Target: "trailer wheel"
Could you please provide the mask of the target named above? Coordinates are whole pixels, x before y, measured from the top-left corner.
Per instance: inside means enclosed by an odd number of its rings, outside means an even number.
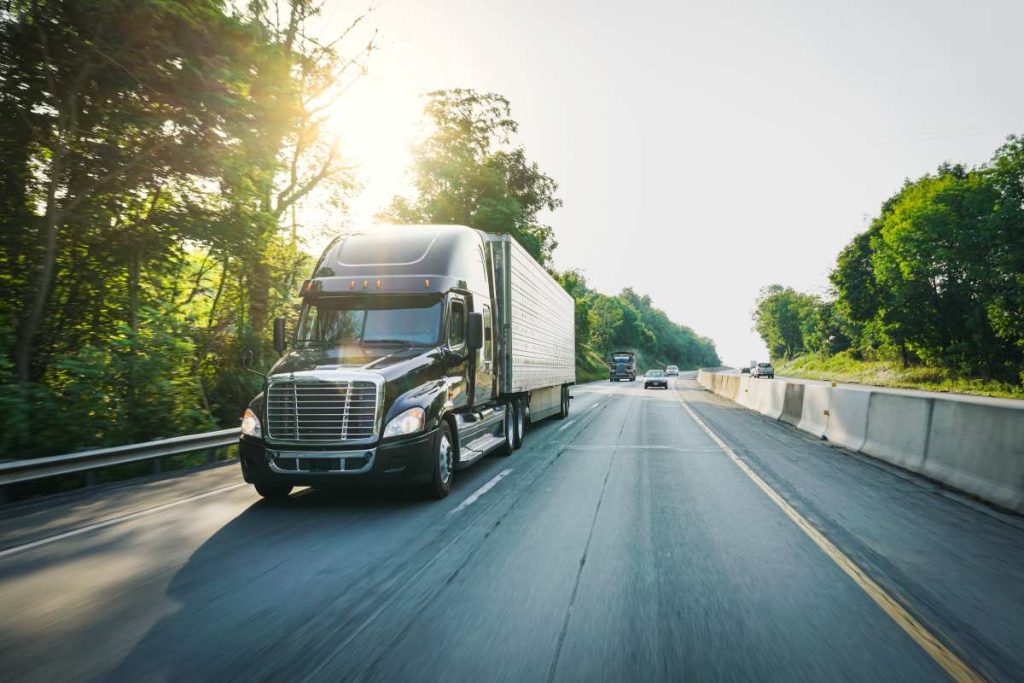
[[[560,409],[557,415],[558,419],[563,419],[568,416],[570,403],[569,392],[568,386],[563,385],[561,389],[561,400]]]
[[[517,450],[522,446],[525,434],[525,424],[526,420],[524,407],[521,399],[517,398],[512,401],[514,412],[515,431],[514,436],[514,446]]]

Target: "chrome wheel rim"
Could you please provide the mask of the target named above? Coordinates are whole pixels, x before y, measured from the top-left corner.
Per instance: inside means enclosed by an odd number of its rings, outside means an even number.
[[[451,477],[453,452],[450,440],[446,434],[442,434],[440,440],[438,455],[438,463],[440,478],[442,484],[447,484]]]

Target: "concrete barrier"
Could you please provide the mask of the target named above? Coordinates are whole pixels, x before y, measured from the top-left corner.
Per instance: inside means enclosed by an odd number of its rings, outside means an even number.
[[[761,413],[773,419],[780,419],[784,406],[786,385],[785,381],[765,380],[752,380],[752,386],[756,386],[756,410]]]
[[[798,383],[793,383],[785,382],[783,396],[783,408],[779,419],[789,424],[796,426],[801,421],[805,390],[805,385]]]
[[[933,400],[912,396],[875,392],[871,392],[868,414],[866,439],[860,450],[869,455],[913,471],[920,471],[924,462],[933,404]]]
[[[830,404],[828,420],[824,436],[829,441],[855,451],[860,451],[864,444],[867,434],[868,409],[871,395],[871,391],[838,386],[831,388],[829,400]]]
[[[1019,512],[1024,512],[1024,410],[1012,408],[946,400],[934,400],[927,450],[922,473],[940,482]]]
[[[828,386],[812,385],[804,385],[803,400],[800,419],[795,425],[801,430],[811,434],[818,438],[823,438],[828,427],[832,388]]]
[[[698,373],[702,385],[748,408],[794,425],[807,433],[928,477],[936,481],[1020,513],[1024,513],[1024,402],[933,394],[844,385],[833,386],[782,380],[754,380],[747,376]]]

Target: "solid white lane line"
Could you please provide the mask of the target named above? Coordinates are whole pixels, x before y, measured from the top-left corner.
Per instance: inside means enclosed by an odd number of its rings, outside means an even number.
[[[0,559],[55,542],[114,525],[137,518],[231,490],[248,485],[244,482],[221,487],[213,490],[135,512],[123,515],[34,541],[0,551]]]
[[[749,479],[777,506],[848,576],[903,630],[947,672],[954,681],[982,683],[985,679],[973,670],[934,635],[929,630],[826,537],[822,532],[799,513],[777,492],[746,464],[690,407],[676,390],[676,397],[693,420]]]
[[[506,468],[474,492],[455,508],[447,514],[453,514],[462,510],[476,502],[479,498],[490,490],[500,482],[505,477],[513,471],[512,468]]]

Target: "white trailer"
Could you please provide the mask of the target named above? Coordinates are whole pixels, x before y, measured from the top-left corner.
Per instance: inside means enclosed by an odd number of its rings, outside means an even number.
[[[498,336],[497,371],[497,392],[499,397],[526,395],[531,419],[536,420],[568,409],[568,386],[575,383],[575,341],[574,300],[554,278],[520,245],[508,235],[488,235],[493,277]]]

